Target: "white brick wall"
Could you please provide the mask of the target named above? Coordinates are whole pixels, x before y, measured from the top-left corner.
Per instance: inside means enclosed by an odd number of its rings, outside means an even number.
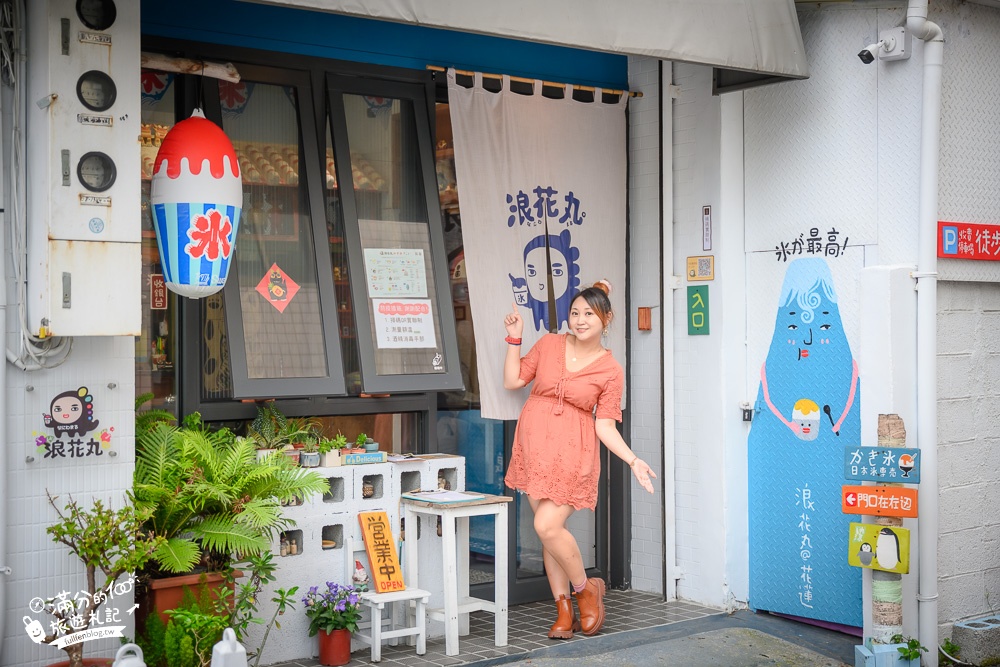
[[[661,393],[661,348],[663,332],[660,323],[660,309],[653,309],[653,331],[638,332],[636,310],[638,306],[660,306],[660,211],[659,128],[660,124],[659,85],[659,60],[629,56],[629,88],[643,93],[643,97],[630,99],[629,114],[630,295],[631,321],[630,391],[631,431],[629,442],[634,451],[650,464],[656,474],[661,477],[663,403]],[[662,529],[663,493],[649,494],[632,481],[632,587],[638,590],[660,593],[662,589]]]
[[[1000,440],[1000,341],[996,334],[1000,319],[1000,284],[943,282],[939,284],[938,363],[940,525],[938,545],[939,615],[942,636],[950,636],[950,622],[990,613],[1000,607],[1000,478],[993,463]]]
[[[675,395],[676,559],[680,572],[676,596],[723,607],[726,539],[722,472],[724,458],[722,425],[723,415],[721,379],[721,330],[724,318],[720,306],[725,267],[716,264],[716,279],[708,283],[710,335],[688,337],[686,315],[686,279],[672,296],[674,317],[674,385]],[[683,275],[687,256],[716,254],[721,242],[718,215],[713,216],[714,252],[706,253],[702,247],[701,206],[711,205],[718,214],[720,195],[720,98],[711,96],[711,67],[674,63],[673,83],[681,89],[673,105],[673,250],[670,267],[674,275]]]
[[[28,614],[48,627],[50,617],[32,613],[27,606],[33,597],[53,597],[63,589],[74,593],[86,587],[83,566],[64,546],[54,544],[44,530],[56,519],[55,511],[47,504],[46,490],[60,497],[60,505],[70,496],[87,507],[93,497],[120,507],[131,483],[134,464],[134,339],[130,337],[76,338],[70,360],[53,370],[25,373],[7,364],[8,405],[0,406],[4,411],[3,430],[6,439],[4,473],[7,479],[8,519],[8,552],[3,563],[13,568],[6,585],[4,641],[0,664],[36,667],[65,659],[65,654],[55,648],[26,641],[22,617]],[[44,461],[35,451],[33,432],[52,434],[41,419],[54,395],[86,385],[94,398],[94,416],[100,421],[99,430],[114,426],[112,447],[119,455]],[[118,640],[87,641],[84,653],[86,657],[113,656]],[[125,614],[131,601],[114,602],[131,633],[130,617]],[[8,345],[16,349],[16,337],[8,335]],[[8,317],[8,331],[14,332],[12,318]],[[34,462],[26,462],[26,456],[34,456]]]

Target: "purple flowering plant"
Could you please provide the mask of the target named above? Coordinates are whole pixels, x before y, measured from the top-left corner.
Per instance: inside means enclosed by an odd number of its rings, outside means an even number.
[[[325,592],[317,586],[310,587],[302,600],[307,615],[310,621],[309,635],[314,636],[321,630],[328,632],[340,629],[346,629],[353,633],[357,630],[360,614],[359,602],[360,594],[353,586],[346,586],[327,581]]]

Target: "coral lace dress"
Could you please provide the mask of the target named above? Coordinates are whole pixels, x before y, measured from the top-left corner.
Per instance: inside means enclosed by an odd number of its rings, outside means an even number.
[[[621,421],[621,402],[625,373],[609,351],[576,372],[569,372],[566,367],[567,334],[545,334],[521,360],[519,377],[526,382],[534,380],[529,397],[521,413],[514,438],[512,458],[504,480],[508,486],[524,492],[535,499],[547,498],[561,505],[571,505],[577,509],[593,509],[596,505],[600,467],[600,444],[595,431],[595,418],[609,418]]]

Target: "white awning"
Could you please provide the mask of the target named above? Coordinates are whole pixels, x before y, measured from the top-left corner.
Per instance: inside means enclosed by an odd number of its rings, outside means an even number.
[[[661,59],[704,64],[729,69],[796,78],[808,77],[808,67],[793,0],[244,0],[502,37],[506,37],[604,52],[652,56]]]

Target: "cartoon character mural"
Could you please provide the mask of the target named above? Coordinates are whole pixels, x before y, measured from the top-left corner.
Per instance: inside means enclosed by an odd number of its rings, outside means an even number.
[[[537,331],[558,331],[563,323],[567,323],[573,295],[580,284],[578,262],[581,251],[572,245],[570,230],[565,230],[557,235],[539,235],[530,240],[524,249],[524,279],[509,274],[516,303],[531,310],[531,320]],[[551,299],[555,302],[556,323],[549,322],[549,303]],[[549,287],[549,273],[552,278],[551,295]]]
[[[62,392],[52,399],[49,413],[43,415],[45,425],[53,430],[58,439],[64,434],[70,436],[81,437],[97,428],[100,422],[93,417],[93,399],[87,387],[81,387],[76,390]]]
[[[861,570],[848,565],[845,550],[850,521],[840,510],[840,489],[843,482],[844,445],[860,442],[860,391],[858,372],[842,322],[835,288],[827,261],[817,257],[797,259],[788,264],[779,299],[775,326],[767,356],[761,367],[756,413],[749,435],[750,607],[853,626],[862,625]]]

